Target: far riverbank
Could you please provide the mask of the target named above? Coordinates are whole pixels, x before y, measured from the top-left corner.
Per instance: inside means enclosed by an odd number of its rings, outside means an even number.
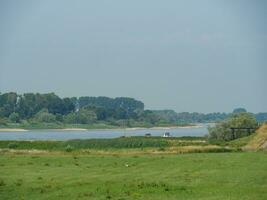
[[[194,128],[200,128],[204,126],[200,124],[195,124],[197,125],[176,126],[164,126],[146,127],[125,127],[127,128],[121,127],[110,127],[102,128],[104,127],[95,128],[97,127],[91,128],[79,128],[75,127],[61,128],[34,128],[36,127],[30,128],[30,127],[26,129],[27,128],[0,128],[0,132],[22,132],[34,130],[50,131],[48,130],[55,131],[81,131],[100,130],[113,130],[111,131],[118,130],[124,130],[128,131],[141,130],[160,130],[165,129],[165,130],[181,128],[187,129]]]

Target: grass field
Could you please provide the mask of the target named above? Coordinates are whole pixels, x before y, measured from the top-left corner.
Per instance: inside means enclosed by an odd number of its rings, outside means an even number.
[[[193,200],[267,200],[267,161],[266,140],[267,126],[262,126],[254,135],[229,142],[209,143],[205,138],[189,137],[173,138],[139,137],[108,139],[75,140],[65,141],[0,141],[0,200],[17,199],[33,200],[52,199],[92,199],[141,200],[175,200],[180,199]],[[257,152],[245,152],[246,147]]]
[[[263,152],[251,153],[199,153],[167,155],[130,155],[126,156],[114,155],[87,155],[76,153],[53,152],[33,153],[15,153],[7,152],[0,155],[0,199],[104,199],[115,199],[119,200],[134,199],[144,199],[149,200],[166,199],[170,200],[185,199],[225,200],[229,199],[234,200],[263,200],[267,199],[267,154]]]

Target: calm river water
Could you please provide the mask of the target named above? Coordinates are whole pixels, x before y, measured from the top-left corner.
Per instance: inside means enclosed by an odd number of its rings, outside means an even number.
[[[125,129],[113,130],[87,130],[83,131],[79,130],[75,131],[74,130],[70,131],[62,130],[33,130],[22,132],[0,132],[0,140],[63,140],[80,139],[103,138],[115,138],[123,136],[143,136],[147,133],[149,133],[153,136],[162,136],[165,132],[169,132],[173,137],[190,136],[203,136],[208,133],[207,126],[206,124],[202,124],[201,127],[189,128],[183,128],[149,129],[131,129],[123,130]]]

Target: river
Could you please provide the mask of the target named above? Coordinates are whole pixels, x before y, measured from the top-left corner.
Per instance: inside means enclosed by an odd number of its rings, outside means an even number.
[[[57,140],[61,141],[62,140],[81,139],[104,138],[115,138],[123,136],[143,136],[149,132],[152,136],[163,136],[164,132],[169,132],[172,137],[191,136],[205,136],[208,132],[206,123],[200,126],[184,128],[171,128],[149,129],[119,129],[97,130],[40,130],[31,130],[23,132],[0,132],[0,140]]]

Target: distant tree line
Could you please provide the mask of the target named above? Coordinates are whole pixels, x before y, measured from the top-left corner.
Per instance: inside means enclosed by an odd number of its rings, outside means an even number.
[[[242,108],[235,108],[232,113],[223,113],[217,112],[204,114],[195,112],[191,113],[187,112],[177,113],[177,119],[175,119],[182,122],[195,123],[200,123],[219,122],[225,120],[233,116],[233,114],[243,113],[247,113],[246,109]],[[255,113],[257,114],[249,113],[251,114],[255,117],[256,121],[260,123],[265,122],[267,121],[267,112],[262,112],[260,113]]]
[[[98,120],[104,120],[113,119],[117,120],[122,119],[136,119],[142,115],[144,111],[144,105],[143,103],[132,98],[122,97],[117,98],[99,97],[61,98],[53,93],[44,94],[34,93],[27,93],[20,95],[14,92],[0,94],[0,118],[8,120],[12,122],[18,122],[22,120],[27,120],[32,119],[41,122],[54,122],[58,121],[68,123],[88,124]]]
[[[69,113],[74,111],[75,107],[73,103],[70,98],[61,98],[53,93],[46,94],[32,93],[26,93],[22,95],[18,95],[17,93],[12,92],[8,93],[0,94],[0,117],[9,117],[12,113],[14,117],[14,113],[20,117],[18,118],[24,119],[28,119],[32,117],[42,110],[46,110],[47,112],[55,115],[57,114],[61,115],[65,115]]]
[[[18,94],[14,92],[6,93],[0,94],[0,124],[11,123],[33,122],[40,123],[56,123],[79,124],[92,124],[98,122],[107,122],[115,125],[134,126],[172,125],[174,125],[193,123],[218,122],[226,119],[232,114],[222,113],[213,113],[205,114],[196,112],[192,113],[187,112],[177,113],[172,110],[144,110],[144,103],[133,98],[123,97],[112,98],[106,97],[91,97],[87,96],[81,97],[61,98],[53,93],[42,94],[38,93],[32,93]],[[263,121],[267,121],[267,113],[259,113],[254,115],[259,122]],[[244,112],[245,110],[241,108],[233,110],[235,112]]]

